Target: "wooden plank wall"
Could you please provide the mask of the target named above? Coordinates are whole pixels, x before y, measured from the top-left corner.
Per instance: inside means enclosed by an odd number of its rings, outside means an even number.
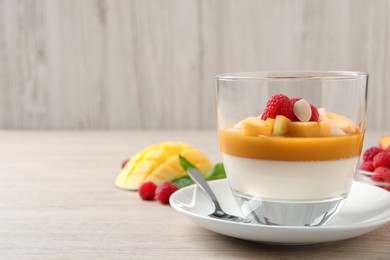
[[[368,1],[360,0],[275,0],[271,1],[259,0],[118,0],[114,1],[104,0],[0,0],[0,129],[200,129],[215,128],[214,93],[214,75],[223,72],[265,70],[354,70],[370,72],[370,81],[368,126],[370,130],[390,130],[390,16],[390,2],[385,0]]]

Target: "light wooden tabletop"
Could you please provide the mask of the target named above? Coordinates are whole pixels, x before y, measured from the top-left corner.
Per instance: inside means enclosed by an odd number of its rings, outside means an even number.
[[[0,255],[2,259],[11,257],[50,258],[86,258],[171,259],[216,259],[220,258],[233,259],[251,258],[260,259],[273,259],[277,258],[298,259],[306,258],[313,259],[388,259],[390,251],[390,223],[364,236],[342,241],[306,246],[283,246],[267,245],[239,240],[214,233],[199,227],[190,220],[172,209],[157,202],[146,202],[141,200],[137,193],[121,191],[112,184],[120,169],[121,160],[131,156],[149,144],[170,140],[178,140],[186,142],[204,151],[213,162],[219,162],[220,158],[215,131],[184,132],[180,131],[128,132],[26,132],[1,131],[0,136]],[[378,137],[383,133],[367,133],[365,147],[377,144]]]

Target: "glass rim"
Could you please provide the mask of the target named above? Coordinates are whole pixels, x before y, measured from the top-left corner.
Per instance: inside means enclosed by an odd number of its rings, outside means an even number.
[[[217,74],[215,77],[216,80],[277,80],[281,81],[286,80],[290,81],[292,80],[296,80],[300,81],[305,80],[340,80],[363,79],[368,79],[368,73],[355,71],[303,71],[261,71],[245,72],[227,73]]]

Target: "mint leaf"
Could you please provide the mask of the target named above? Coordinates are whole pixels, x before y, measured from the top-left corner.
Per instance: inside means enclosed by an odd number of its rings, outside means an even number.
[[[194,184],[194,183],[191,178],[187,175],[188,176],[184,176],[176,179],[171,182],[173,183],[180,188],[182,188],[188,186],[192,184]]]
[[[215,180],[219,179],[226,178],[226,174],[223,163],[217,163],[219,164],[215,164],[214,166],[209,172],[206,177],[207,182],[208,181]]]
[[[179,154],[179,159],[182,167],[186,170],[188,170],[190,168],[196,168],[197,170],[196,166],[195,166],[184,157],[180,155]]]
[[[206,181],[216,180],[219,179],[226,178],[226,175],[223,163],[219,163],[214,165],[212,169],[208,172],[207,176],[205,177]],[[197,169],[197,167],[190,162],[184,157],[180,155],[179,156],[179,160],[182,167],[186,170],[190,169],[188,168],[193,168]],[[185,176],[175,180],[180,184],[175,184],[180,187],[180,185],[184,185],[186,186],[194,183],[190,177],[189,176]]]

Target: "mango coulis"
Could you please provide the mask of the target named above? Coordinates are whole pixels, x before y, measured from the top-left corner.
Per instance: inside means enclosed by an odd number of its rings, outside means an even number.
[[[218,132],[220,147],[222,152],[233,156],[247,158],[268,160],[291,161],[322,161],[344,159],[356,157],[360,156],[363,143],[363,133],[350,134],[343,136],[315,137],[284,137],[260,135],[258,136],[248,136],[237,133],[229,132],[225,130],[219,130]]]

